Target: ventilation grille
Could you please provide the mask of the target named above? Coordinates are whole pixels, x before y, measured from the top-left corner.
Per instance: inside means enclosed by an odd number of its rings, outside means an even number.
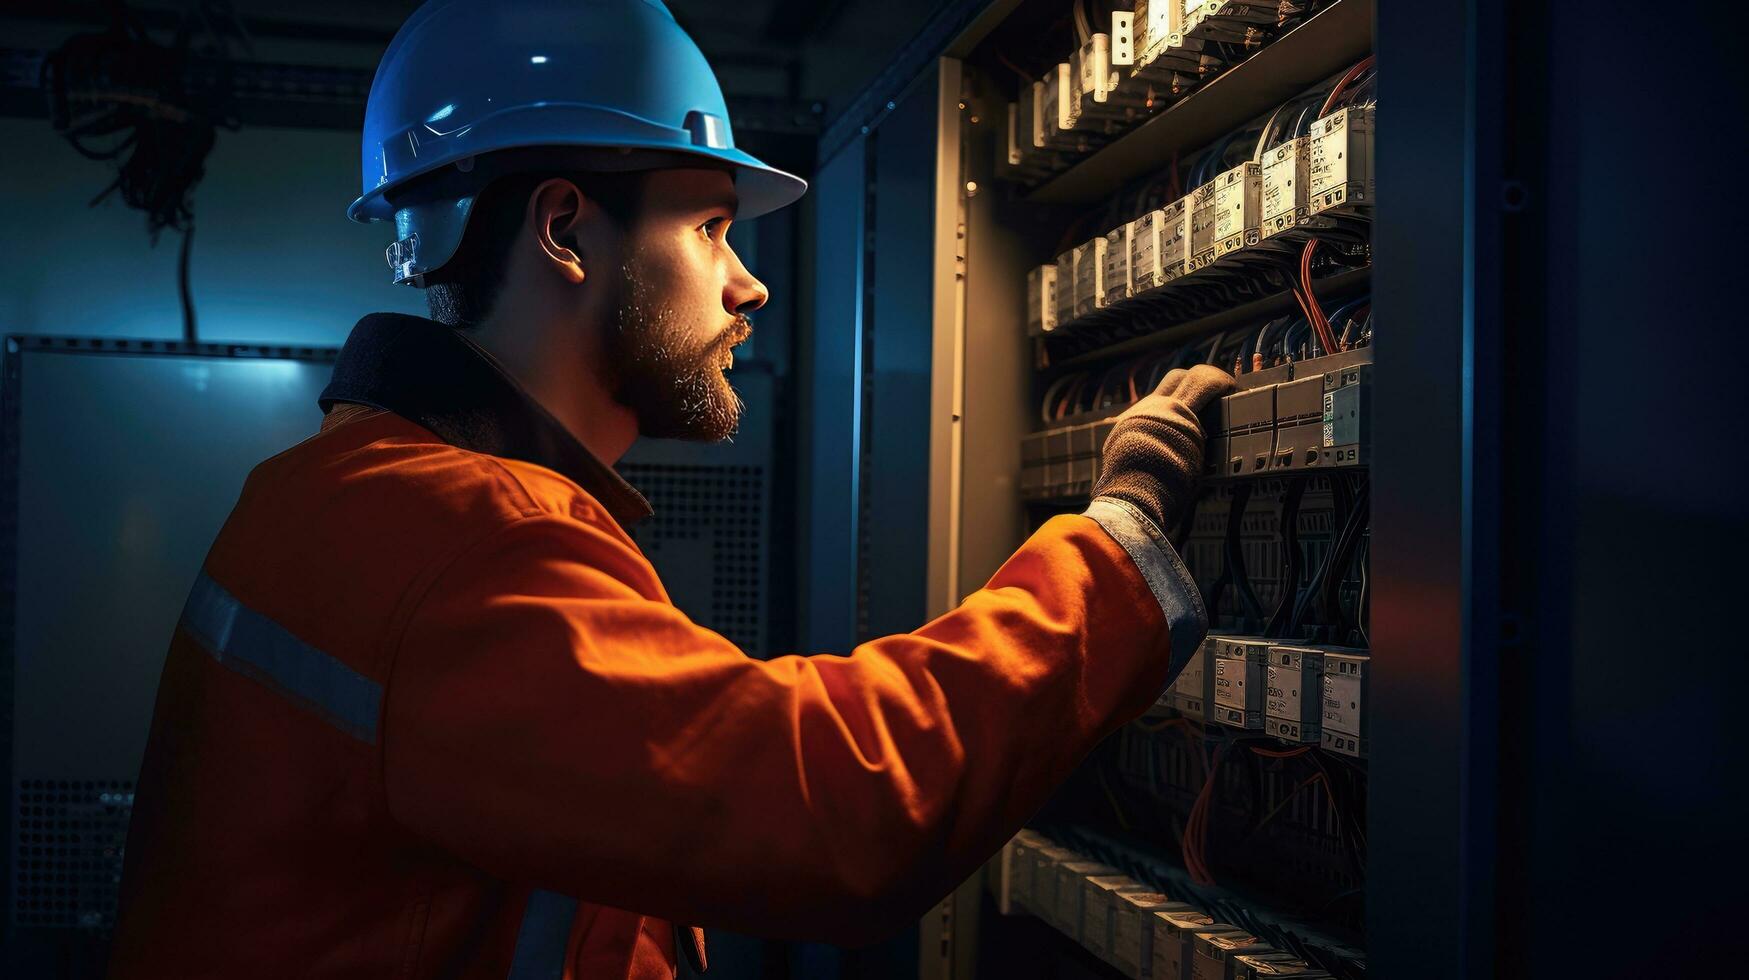
[[[621,473],[650,499],[655,515],[634,527],[631,534],[659,574],[674,603],[696,622],[724,635],[751,656],[768,657],[766,625],[767,533],[768,490],[763,465],[681,465],[623,464]]]
[[[13,863],[13,921],[17,927],[109,929],[114,923],[126,835],[134,796],[132,781],[24,780],[15,789],[16,808]]]

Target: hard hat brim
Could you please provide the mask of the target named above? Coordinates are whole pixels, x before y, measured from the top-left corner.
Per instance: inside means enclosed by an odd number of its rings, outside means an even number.
[[[687,149],[665,144],[653,143],[647,146],[621,145],[623,149],[664,151],[678,156],[694,156],[703,162],[728,163],[733,169],[738,200],[737,220],[748,220],[773,212],[796,202],[805,194],[808,184],[802,178],[770,166],[737,148]],[[348,218],[362,223],[393,220],[398,206],[387,199],[383,189],[379,188],[357,198],[347,209]]]

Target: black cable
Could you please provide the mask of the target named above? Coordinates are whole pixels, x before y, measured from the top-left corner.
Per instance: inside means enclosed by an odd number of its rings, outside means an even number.
[[[1328,574],[1333,561],[1340,528],[1345,527],[1349,514],[1350,496],[1348,484],[1338,475],[1332,475],[1329,480],[1332,498],[1332,512],[1329,541],[1305,589],[1295,603],[1292,617],[1289,622],[1287,635],[1299,635],[1307,615],[1313,611],[1314,600],[1320,593],[1320,585]]]
[[[1357,558],[1359,573],[1359,588],[1356,602],[1355,623],[1361,645],[1370,649],[1369,626],[1370,622],[1369,586],[1370,537],[1370,520],[1364,532]]]
[[[195,228],[191,217],[183,229],[178,265],[179,292],[183,317],[183,331],[184,341],[191,345],[197,343],[197,323],[190,285],[190,261],[191,243]]]
[[[1243,615],[1260,628],[1265,618],[1262,606],[1249,581],[1242,550],[1242,524],[1251,491],[1251,483],[1242,481],[1235,488],[1228,524],[1225,549],[1233,585],[1243,607]]]
[[[1321,585],[1320,605],[1327,624],[1353,627],[1340,602],[1340,588],[1350,567],[1362,528],[1367,523],[1370,482],[1362,481],[1348,520],[1336,544],[1336,552],[1328,573]]]
[[[1292,479],[1284,496],[1279,524],[1283,541],[1284,567],[1280,598],[1263,631],[1265,637],[1281,637],[1285,635],[1298,594],[1302,559],[1298,538],[1299,511],[1308,480],[1304,478]]]
[[[1182,556],[1194,529],[1195,519],[1201,499],[1200,495],[1185,512],[1174,532],[1172,543],[1176,552]]]

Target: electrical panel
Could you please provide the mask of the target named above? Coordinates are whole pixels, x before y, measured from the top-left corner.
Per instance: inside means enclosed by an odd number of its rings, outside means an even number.
[[[1237,375],[1237,389],[1204,413],[1203,479],[1176,526],[1160,528],[1199,590],[1211,629],[1143,715],[1096,748],[1060,793],[992,863],[986,880],[999,908],[1052,929],[1086,951],[1085,964],[1114,976],[1209,980],[1270,976],[1357,980],[1364,975],[1369,597],[1374,335],[1370,225],[1376,204],[1372,167],[1376,77],[1369,54],[1371,11],[1353,0],[1144,0],[1016,7],[965,56],[957,91],[942,92],[943,133],[958,133],[960,156],[938,172],[938,211],[935,240],[956,242],[953,266],[936,277],[963,291],[963,348],[946,346],[966,402],[949,406],[960,508],[956,584],[985,580],[1022,540],[1009,534],[1085,509],[1107,463],[1103,450],[1127,410],[1175,370],[1211,363]]]

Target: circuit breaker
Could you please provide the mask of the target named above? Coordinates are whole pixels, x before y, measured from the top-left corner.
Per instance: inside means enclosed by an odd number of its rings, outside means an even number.
[[[1125,223],[1105,234],[1103,283],[1106,306],[1130,297],[1134,292],[1132,282],[1130,263],[1133,249],[1130,234],[1132,223]]]
[[[1367,452],[1370,441],[1370,416],[1371,364],[1362,364],[1327,373],[1324,377],[1322,428],[1323,455],[1331,465],[1356,465],[1367,461]]]
[[[1369,106],[1344,107],[1315,121],[1310,131],[1309,206],[1312,215],[1343,214],[1363,216],[1369,214],[1375,202],[1373,171],[1373,135],[1374,109]]]
[[[1215,225],[1212,235],[1214,242],[1214,259],[1259,243],[1261,227],[1261,165],[1255,162],[1248,161],[1216,177],[1215,183]]]
[[[1189,238],[1189,213],[1186,199],[1179,199],[1157,210],[1148,212],[1130,223],[1129,236],[1131,251],[1130,262],[1132,293],[1140,293],[1161,286],[1184,275],[1187,271],[1187,249]]]
[[[1234,476],[1258,473],[1271,467],[1275,454],[1275,409],[1276,385],[1263,385],[1223,397],[1220,410],[1226,464],[1221,472]]]
[[[1320,741],[1323,700],[1322,679],[1324,652],[1321,648],[1283,644],[1268,647],[1266,676],[1265,731],[1283,741],[1316,744]]]
[[[1188,268],[1199,269],[1212,264],[1216,253],[1216,228],[1219,216],[1218,209],[1218,187],[1214,181],[1194,189],[1190,197],[1191,229]]]
[[[1296,230],[1313,230],[1333,227],[1335,223],[1328,218],[1313,218],[1310,207],[1311,141],[1309,136],[1299,136],[1289,140],[1265,153],[1261,176],[1261,206],[1262,218],[1261,235],[1262,239]]]
[[[1351,756],[1364,757],[1367,751],[1365,723],[1365,706],[1370,659],[1366,654],[1330,652],[1324,656],[1322,725],[1321,742],[1323,748]]]
[[[1213,713],[1216,719],[1233,729],[1260,730],[1264,727],[1265,685],[1264,672],[1270,640],[1256,637],[1225,636],[1217,639],[1214,646],[1213,673]]]
[[[1107,239],[1101,235],[1075,247],[1071,254],[1071,261],[1074,277],[1074,311],[1076,316],[1084,316],[1106,305],[1104,276]]]

